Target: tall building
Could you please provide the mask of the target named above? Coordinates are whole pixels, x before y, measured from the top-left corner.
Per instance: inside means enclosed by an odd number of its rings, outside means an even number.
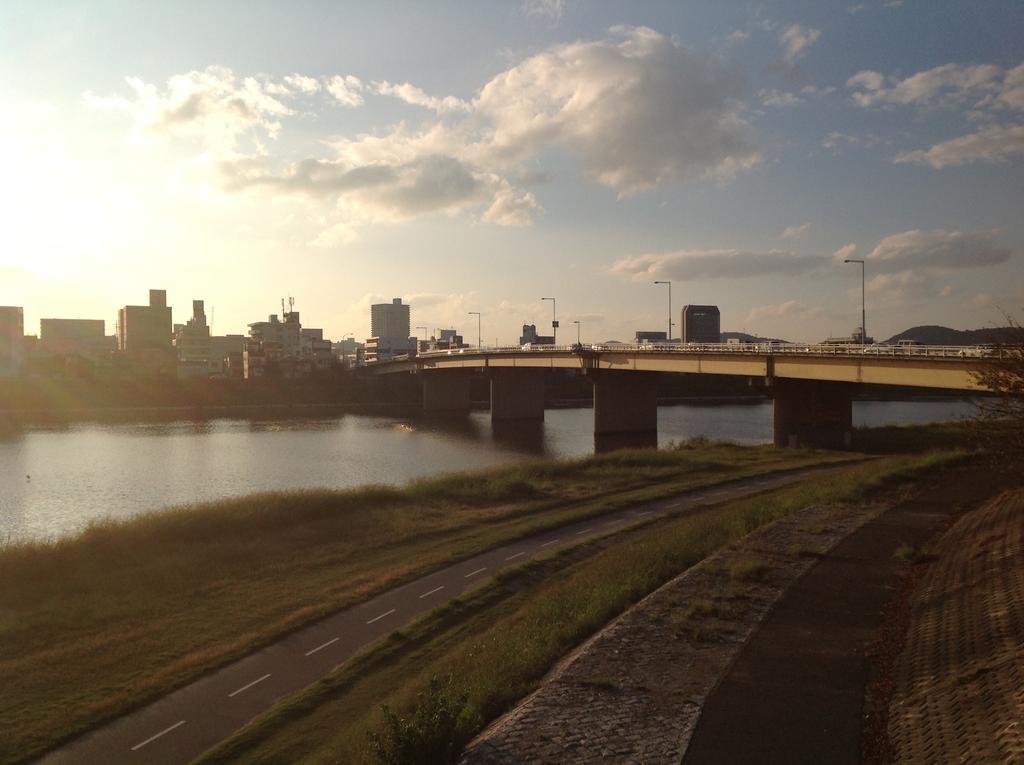
[[[365,359],[367,363],[390,360],[396,357],[415,353],[419,343],[411,334],[410,305],[402,303],[402,298],[394,298],[390,304],[371,304],[371,337],[367,338],[365,345]]]
[[[119,351],[130,354],[139,354],[149,351],[165,351],[170,353],[172,349],[172,312],[166,301],[166,290],[150,289],[149,294],[149,306],[126,306],[119,310],[117,331]]]
[[[409,304],[403,304],[401,298],[394,298],[390,304],[377,304],[371,305],[371,337],[384,338],[399,338],[406,340],[411,336],[410,309]]]
[[[283,313],[283,321],[275,314],[269,316],[267,322],[258,322],[249,324],[249,334],[251,341],[266,344],[279,345],[280,355],[297,357],[301,355],[302,345],[300,315],[298,311],[290,310]]]
[[[24,324],[23,311],[22,307],[0,306],[0,377],[7,377],[16,375],[20,373],[24,359]]]
[[[519,339],[520,345],[530,344],[549,345],[553,345],[555,340],[554,336],[549,336],[537,335],[536,324],[524,324],[522,327],[522,333]]]
[[[175,325],[174,344],[177,355],[179,377],[205,377],[210,374],[211,352],[211,336],[205,313],[204,300],[192,300],[192,317],[183,325]]]
[[[720,318],[720,312],[718,307],[713,305],[686,305],[682,310],[682,341],[696,343],[721,343]]]
[[[109,355],[109,349],[104,320],[42,318],[40,322],[40,336],[39,343],[44,354],[61,357],[80,357],[94,361]]]

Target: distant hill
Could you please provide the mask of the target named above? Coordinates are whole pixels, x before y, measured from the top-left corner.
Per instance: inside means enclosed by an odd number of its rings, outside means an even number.
[[[788,343],[789,341],[776,338],[768,338],[751,335],[743,332],[721,332],[721,342],[725,343],[734,338],[742,342],[759,343]]]
[[[910,340],[926,345],[965,346],[987,344],[1022,342],[1022,331],[1013,327],[1003,327],[968,330],[959,330],[937,325],[926,325],[911,328],[884,341],[888,344],[894,344],[901,340]]]

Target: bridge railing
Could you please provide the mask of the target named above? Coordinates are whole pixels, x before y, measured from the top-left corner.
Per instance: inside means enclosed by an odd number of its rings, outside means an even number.
[[[472,354],[524,354],[557,352],[574,353],[665,353],[684,354],[717,353],[762,355],[837,356],[893,357],[906,359],[922,357],[956,359],[1002,358],[1008,350],[998,346],[960,346],[860,344],[749,343],[690,343],[584,344],[550,345],[531,344],[511,346],[490,346],[421,352],[418,357],[439,357]]]

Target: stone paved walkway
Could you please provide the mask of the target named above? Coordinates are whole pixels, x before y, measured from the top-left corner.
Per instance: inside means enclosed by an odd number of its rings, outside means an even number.
[[[705,699],[734,660],[749,635],[787,588],[838,542],[884,510],[879,506],[859,507],[805,508],[728,546],[657,590],[593,637],[560,664],[537,691],[471,742],[460,762],[468,765],[527,763],[678,763],[686,750]]]

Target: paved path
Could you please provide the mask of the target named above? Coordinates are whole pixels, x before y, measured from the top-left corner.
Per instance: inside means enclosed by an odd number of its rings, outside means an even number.
[[[683,761],[685,765],[756,763],[760,765],[805,763],[860,764],[864,697],[869,668],[866,650],[882,621],[882,609],[899,586],[906,564],[893,557],[897,548],[904,543],[920,548],[967,508],[978,506],[995,487],[980,480],[964,466],[934,480],[926,489],[861,527],[836,547],[788,591],[748,643],[727,675],[707,700]]]
[[[185,763],[227,737],[284,698],[320,679],[363,647],[401,627],[504,570],[560,548],[569,547],[649,518],[678,512],[790,484],[835,465],[788,471],[720,484],[622,510],[521,539],[467,559],[392,590],[293,633],[279,641],[226,666],[142,708],[93,731],[46,755],[41,761],[49,765],[77,763]]]

